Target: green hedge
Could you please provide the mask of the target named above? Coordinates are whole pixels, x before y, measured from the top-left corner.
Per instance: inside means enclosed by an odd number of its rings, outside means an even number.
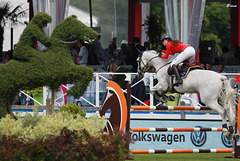
[[[16,140],[13,138],[4,138],[4,140],[0,142],[0,157],[2,161],[14,161],[18,160],[35,161],[45,160],[50,161],[61,161],[65,160],[70,161],[122,161],[128,159],[130,154],[127,146],[130,142],[129,136],[118,131],[115,131],[115,135],[111,135],[104,133],[98,133],[101,139],[95,137],[90,135],[86,130],[77,131],[73,131],[63,128],[60,135],[53,138],[48,138],[44,141],[38,140],[32,140],[28,142],[23,142]],[[77,133],[81,133],[81,137],[78,137]]]
[[[0,120],[0,160],[4,161],[27,160],[31,161],[46,160],[50,161],[61,160],[67,160],[71,161],[80,160],[102,161],[109,160],[125,160],[129,155],[129,151],[128,146],[132,141],[129,136],[129,134],[124,134],[118,130],[114,129],[114,135],[110,135],[102,131],[103,128],[106,124],[106,118],[99,118],[97,114],[87,119],[77,112],[73,114],[65,111],[60,111],[52,115],[44,116],[40,116],[38,112],[35,112],[33,116],[29,114],[22,118],[16,119],[18,120],[13,119],[8,115]]]

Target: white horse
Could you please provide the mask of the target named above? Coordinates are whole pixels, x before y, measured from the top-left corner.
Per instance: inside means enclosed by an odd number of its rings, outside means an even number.
[[[222,124],[223,128],[227,128],[227,117],[229,121],[229,132],[225,134],[230,138],[234,131],[232,126],[234,125],[236,117],[235,107],[236,103],[237,92],[230,86],[230,81],[226,77],[219,74],[213,71],[207,70],[196,69],[189,72],[187,77],[183,78],[183,84],[179,85],[178,87],[174,87],[177,92],[182,93],[199,93],[201,97],[201,101],[207,106],[213,110],[219,113],[222,118]],[[167,71],[171,62],[175,58],[170,55],[168,59],[163,59],[159,57],[156,51],[151,50],[143,52],[142,56],[138,60],[138,73],[142,75],[148,70],[151,65],[156,69],[158,82],[152,89],[150,89],[151,93],[157,92],[160,94],[167,91],[171,91],[172,85],[172,80],[171,82],[172,76],[168,75]]]

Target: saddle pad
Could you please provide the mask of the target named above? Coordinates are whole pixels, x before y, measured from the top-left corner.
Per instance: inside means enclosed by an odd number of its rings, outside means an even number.
[[[181,68],[181,71],[180,69],[179,73],[181,77],[181,78],[185,78],[191,70],[199,69],[204,70],[202,67],[198,66],[194,66],[190,67],[185,67]],[[175,74],[171,71],[170,67],[169,66],[167,73],[168,71],[168,74],[171,76]]]

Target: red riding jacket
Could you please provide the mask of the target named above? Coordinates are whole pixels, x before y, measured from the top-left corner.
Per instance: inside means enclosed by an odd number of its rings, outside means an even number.
[[[176,53],[180,53],[184,51],[188,46],[191,46],[189,45],[181,42],[177,44],[179,45],[175,46],[174,44],[171,43],[173,42],[169,41],[166,46],[166,50],[161,51],[164,53],[166,53],[165,55],[161,55],[161,58],[166,59],[169,57],[169,54],[174,55]]]

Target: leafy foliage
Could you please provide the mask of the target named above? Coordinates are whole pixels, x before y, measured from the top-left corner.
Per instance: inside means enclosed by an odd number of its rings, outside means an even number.
[[[43,116],[39,115],[39,112],[38,114],[37,109],[33,109],[34,112],[33,115],[32,115],[28,113],[27,112],[23,118],[18,117],[20,118],[17,119],[22,119],[22,125],[25,129],[25,127],[30,127],[34,128],[39,122]]]
[[[74,15],[71,16],[67,18],[63,21],[59,23],[57,28],[53,31],[51,36],[57,38],[61,39],[63,41],[67,41],[76,40],[80,38],[85,41],[91,42],[92,41],[96,38],[98,34],[93,30],[82,23],[83,22],[78,21],[77,17]],[[68,29],[71,28],[71,30]]]
[[[76,105],[75,103],[71,102],[69,103],[68,103],[65,105],[61,106],[59,111],[57,112],[66,112],[74,115],[79,114],[83,117],[87,116],[86,115],[86,112],[81,110],[80,111],[81,106],[80,104]]]
[[[216,49],[217,51],[221,51],[222,46],[226,46],[230,47],[231,37],[231,25],[229,8],[226,7],[226,3],[218,2],[208,2],[210,3],[206,3],[204,16],[203,18],[205,21],[206,22],[204,27],[202,29],[201,36],[201,40],[214,40],[216,43]]]
[[[7,23],[10,22],[14,24],[21,23],[18,19],[24,16],[26,16],[26,11],[22,11],[22,9],[21,5],[17,5],[14,9],[11,10],[12,7],[11,6],[9,2],[5,2],[2,0],[1,0],[0,5],[0,51],[1,53],[3,48],[4,34],[4,28]],[[2,56],[1,54],[0,56]]]
[[[65,126],[61,131],[60,135],[53,138],[51,136],[44,141],[37,140],[31,140],[28,142],[24,142],[16,140],[13,138],[4,138],[4,140],[0,142],[0,156],[2,160],[29,160],[33,161],[44,160],[54,161],[66,160],[70,161],[81,160],[101,161],[110,160],[108,161],[117,160],[122,160],[126,159],[129,155],[129,151],[126,146],[131,141],[127,134],[123,135],[120,131],[115,131],[115,135],[111,135],[104,133],[100,132],[98,138],[95,137],[90,135],[85,129],[78,131],[72,130],[68,130]],[[79,137],[78,133],[81,133],[81,136]],[[99,139],[100,138],[104,138],[103,140]],[[119,142],[121,144],[115,144]]]
[[[89,83],[93,77],[93,70],[94,69],[74,64],[72,60],[68,45],[61,42],[64,41],[73,41],[79,38],[91,39],[98,35],[94,31],[77,20],[76,16],[71,16],[62,21],[54,30],[51,37],[47,37],[43,31],[43,28],[51,21],[51,17],[45,13],[38,13],[27,26],[23,32],[18,43],[15,48],[13,55],[14,55],[14,59],[5,64],[0,65],[0,71],[1,73],[0,78],[1,82],[0,87],[0,108],[4,109],[0,111],[6,111],[11,114],[10,104],[11,105],[19,89],[23,89],[30,90],[39,87],[48,86],[52,89],[57,89],[62,83],[77,84],[71,88],[68,93],[72,95],[76,98],[79,98],[86,90]],[[35,47],[38,40],[47,47],[47,50],[43,51],[37,51]]]
[[[48,137],[59,136],[61,129],[65,128],[66,127],[70,130],[80,130],[85,129],[93,136],[97,137],[97,133],[96,132],[102,130],[105,125],[105,118],[99,118],[98,116],[94,116],[88,119],[86,119],[79,114],[73,115],[66,112],[58,112],[54,114],[46,116],[41,116],[37,114],[34,114],[34,116],[27,115],[27,117],[19,118],[17,120],[12,118],[8,115],[0,120],[0,141],[5,137],[13,137],[19,140],[27,142],[26,141],[39,139],[40,140],[46,140]]]
[[[149,39],[149,41],[152,46],[152,48],[157,49],[160,47],[161,43],[161,36],[163,31],[163,27],[161,26],[163,26],[162,21],[158,16],[154,15],[149,15],[151,16],[148,16],[144,23],[144,28],[145,26],[146,33]]]

